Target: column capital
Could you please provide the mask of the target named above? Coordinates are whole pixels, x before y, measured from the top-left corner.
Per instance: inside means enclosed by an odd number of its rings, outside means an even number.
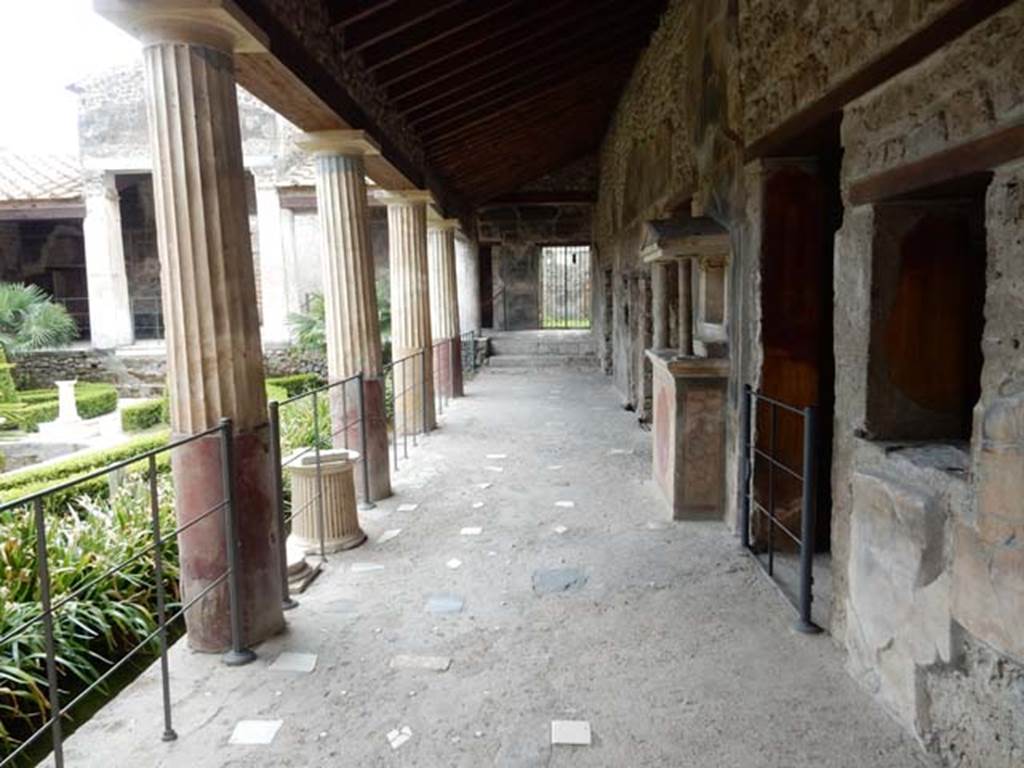
[[[301,133],[295,139],[295,143],[299,148],[316,156],[373,156],[381,154],[379,145],[369,134],[361,130],[348,130],[336,129]]]
[[[239,52],[247,53],[266,52],[269,47],[269,37],[231,0],[93,0],[93,9],[100,15],[145,44],[176,43],[199,45],[230,53]]]
[[[427,225],[429,230],[446,231],[454,231],[459,225],[459,220],[455,218],[436,218],[428,217]]]
[[[375,199],[388,205],[432,204],[433,197],[429,190],[412,189],[410,190],[383,190],[377,191],[374,195]]]

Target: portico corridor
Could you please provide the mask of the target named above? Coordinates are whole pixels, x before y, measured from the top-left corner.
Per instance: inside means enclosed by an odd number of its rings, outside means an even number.
[[[721,522],[672,522],[650,483],[650,436],[635,427],[635,415],[621,410],[608,380],[593,371],[494,369],[481,371],[395,476],[395,495],[361,517],[370,541],[361,548],[330,556],[326,570],[289,614],[287,631],[255,648],[260,658],[245,668],[227,668],[216,655],[193,654],[180,641],[169,659],[176,742],[162,743],[159,671],[156,665],[71,737],[64,750],[68,766],[590,766],[714,766],[894,768],[927,764],[911,741],[843,670],[841,656],[827,635],[808,637],[792,631],[792,613]],[[593,730],[592,746],[550,746],[551,720],[589,720]],[[228,743],[240,720],[282,721],[269,746],[241,746]],[[277,672],[269,667],[285,651],[317,655],[313,672]],[[449,657],[447,672],[391,667],[400,655]],[[430,612],[431,599],[444,595],[465,601],[459,611]],[[385,734],[408,726],[412,737],[393,750]]]

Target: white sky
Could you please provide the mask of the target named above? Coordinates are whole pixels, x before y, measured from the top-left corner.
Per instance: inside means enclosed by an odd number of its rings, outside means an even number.
[[[0,0],[0,147],[23,152],[59,152],[77,154],[76,115],[76,99],[65,87],[87,74],[115,65],[130,63],[141,56],[139,44],[93,12],[91,0]]]

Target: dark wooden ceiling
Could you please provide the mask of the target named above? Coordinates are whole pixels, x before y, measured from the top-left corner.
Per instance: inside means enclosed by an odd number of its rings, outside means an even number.
[[[359,56],[367,70],[424,145],[430,167],[464,200],[477,205],[516,189],[597,149],[619,95],[664,8],[665,0],[331,0],[330,20],[337,45]]]

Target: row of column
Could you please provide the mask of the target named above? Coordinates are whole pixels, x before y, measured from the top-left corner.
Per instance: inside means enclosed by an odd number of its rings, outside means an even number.
[[[244,641],[256,644],[282,628],[277,531],[274,515],[259,318],[247,209],[233,55],[246,32],[216,16],[166,11],[164,4],[145,4],[145,12],[133,10],[125,25],[143,39],[150,138],[154,160],[154,198],[162,275],[172,432],[181,437],[210,429],[229,416],[235,424],[233,477],[240,543],[238,569]],[[316,155],[316,184],[321,228],[329,378],[336,381],[362,371],[367,420],[368,499],[391,494],[381,344],[369,227],[364,157],[379,150],[363,133],[351,131],[325,131],[304,136],[303,145]],[[428,228],[426,192],[398,192],[388,200],[391,271],[393,360],[413,356],[414,364],[395,377],[396,430],[430,429],[435,425],[432,340],[459,336],[452,221]],[[226,587],[214,585],[228,566],[225,531],[217,515],[198,520],[222,501],[224,491],[218,437],[213,435],[176,449],[172,461],[179,523],[199,521],[180,536],[181,578],[185,598],[214,587],[187,617],[190,644],[201,650],[224,650],[231,640]]]

